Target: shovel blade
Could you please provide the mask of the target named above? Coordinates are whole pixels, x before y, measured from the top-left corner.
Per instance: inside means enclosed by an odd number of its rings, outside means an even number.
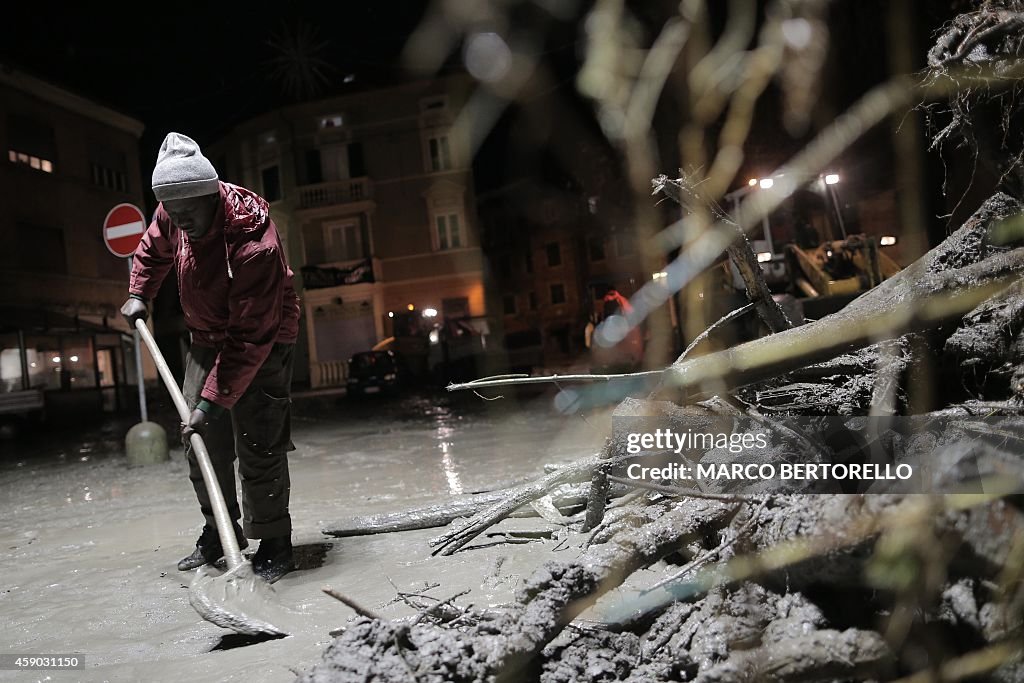
[[[279,603],[276,592],[271,585],[253,572],[251,564],[245,562],[223,573],[218,573],[208,565],[199,568],[191,584],[189,597],[191,606],[206,620],[221,627],[246,635],[290,635],[285,624],[289,617],[288,610]]]

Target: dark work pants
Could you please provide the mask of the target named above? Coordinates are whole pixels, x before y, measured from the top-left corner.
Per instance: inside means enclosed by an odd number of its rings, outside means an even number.
[[[209,423],[204,438],[231,520],[239,520],[239,508],[235,489],[234,461],[237,455],[242,492],[243,528],[246,537],[255,539],[291,535],[291,520],[288,512],[290,487],[287,452],[294,449],[290,437],[290,397],[294,344],[275,344],[247,390],[232,409]],[[216,359],[217,349],[193,345],[188,352],[183,393],[191,411],[199,403],[203,387]],[[199,465],[190,445],[184,444],[190,470],[189,474],[207,524],[216,529],[213,512]]]

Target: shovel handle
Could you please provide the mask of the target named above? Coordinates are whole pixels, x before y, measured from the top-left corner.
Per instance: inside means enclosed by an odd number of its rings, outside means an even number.
[[[225,502],[217,479],[212,467],[207,449],[200,434],[193,433],[190,438],[190,444],[197,459],[211,503],[218,532],[228,565],[231,570],[235,569],[244,562],[227,511]],[[166,362],[144,320],[138,318],[135,322],[135,328],[149,350],[183,424],[187,424],[191,412]]]

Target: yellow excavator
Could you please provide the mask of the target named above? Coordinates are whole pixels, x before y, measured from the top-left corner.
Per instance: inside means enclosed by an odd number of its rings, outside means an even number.
[[[802,301],[803,308],[812,310],[815,317],[836,310],[858,294],[871,288],[899,272],[900,267],[882,248],[896,244],[896,234],[879,236],[848,233],[835,188],[840,179],[838,174],[832,173],[823,176],[790,199],[778,210],[762,220],[762,229],[749,237],[766,281],[773,292],[792,294]],[[733,217],[739,219],[743,198],[754,192],[772,187],[777,178],[754,178],[744,187],[725,196]],[[743,284],[738,272],[731,264],[733,286],[740,290]]]
[[[787,245],[786,253],[792,275],[792,285],[806,297],[816,297],[857,294],[873,287],[900,271],[900,266],[879,249],[884,238],[879,239],[861,234],[854,234],[840,240],[831,240],[809,249],[802,248],[796,244]]]

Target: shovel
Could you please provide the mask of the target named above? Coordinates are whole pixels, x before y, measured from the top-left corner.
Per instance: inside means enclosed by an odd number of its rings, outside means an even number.
[[[204,441],[199,434],[191,434],[190,442],[199,464],[210,500],[228,569],[220,575],[208,565],[199,568],[190,587],[190,603],[200,616],[214,624],[247,635],[289,635],[283,628],[289,612],[278,603],[276,593],[270,584],[254,573],[251,564],[243,559],[227,511]],[[190,413],[182,393],[144,321],[140,319],[135,321],[135,326],[150,352],[174,403],[183,424],[188,422]]]

